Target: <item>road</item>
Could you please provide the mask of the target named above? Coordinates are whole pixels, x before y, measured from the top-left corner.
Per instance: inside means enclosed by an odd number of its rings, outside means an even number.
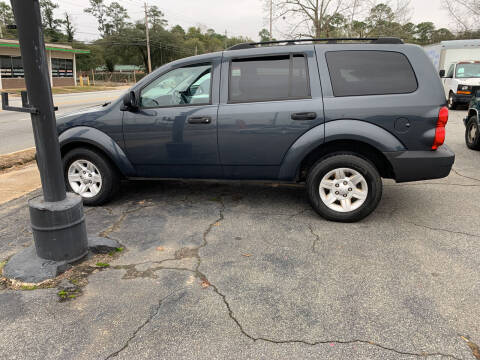
[[[113,359],[117,360],[170,359],[297,359],[414,360],[479,359],[476,344],[480,344],[480,151],[472,151],[465,146],[462,119],[467,111],[453,111],[447,127],[447,143],[457,155],[454,170],[446,179],[399,184],[385,179],[383,197],[376,211],[359,223],[343,224],[324,221],[308,206],[303,186],[234,182],[165,181],[125,182],[120,193],[111,203],[101,207],[85,208],[87,228],[90,236],[98,235],[118,239],[124,248],[119,254],[100,260],[93,258],[66,275],[82,288],[69,301],[59,302],[59,287],[13,290],[0,287],[0,359]],[[0,205],[0,263],[32,243],[26,200],[34,194]],[[110,266],[99,268],[97,261],[107,262]]]
[[[29,148],[34,146],[34,142],[30,117],[30,114],[14,112],[0,110],[0,155]],[[121,88],[121,90],[105,91],[54,95],[54,104],[60,108],[55,114],[58,116],[79,110],[85,107],[92,106],[116,99],[126,90]],[[12,106],[20,106],[19,97],[10,101]]]

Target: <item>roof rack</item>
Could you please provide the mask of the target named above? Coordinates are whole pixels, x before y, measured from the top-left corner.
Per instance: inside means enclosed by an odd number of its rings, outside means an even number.
[[[369,42],[372,44],[401,44],[405,43],[399,38],[389,37],[379,37],[375,38],[308,38],[302,39],[280,40],[260,42],[243,43],[237,44],[227,49],[228,50],[232,50],[249,49],[264,45],[277,45],[281,44],[290,45],[295,45],[300,42],[325,42],[328,44],[336,44],[341,41],[358,41]]]

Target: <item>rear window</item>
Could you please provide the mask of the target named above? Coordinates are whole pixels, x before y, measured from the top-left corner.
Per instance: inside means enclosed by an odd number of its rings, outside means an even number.
[[[304,98],[310,97],[310,91],[308,79],[307,64],[305,56],[300,54],[289,55],[236,59],[232,60],[230,72],[230,82],[229,101],[237,103],[242,102],[267,101]]]
[[[326,53],[326,57],[334,94],[336,97],[349,96],[380,95],[389,94],[401,94],[414,92],[418,87],[417,79],[411,65],[406,56],[398,52],[380,51],[335,51]]]

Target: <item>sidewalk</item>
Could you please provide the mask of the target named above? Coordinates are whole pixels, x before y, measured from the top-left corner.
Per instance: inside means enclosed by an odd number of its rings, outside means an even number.
[[[40,178],[37,166],[35,162],[17,169],[12,169],[7,172],[0,173],[0,205],[11,200],[16,199],[28,193],[41,187]]]

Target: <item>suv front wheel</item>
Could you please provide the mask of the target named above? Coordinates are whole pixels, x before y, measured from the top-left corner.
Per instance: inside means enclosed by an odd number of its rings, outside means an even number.
[[[65,180],[68,191],[76,193],[81,196],[85,205],[94,206],[101,205],[110,200],[117,191],[119,187],[120,179],[117,171],[110,161],[101,154],[93,150],[85,148],[75,148],[67,153],[63,158],[63,163]]]
[[[457,108],[457,104],[455,100],[455,96],[454,96],[453,92],[450,92],[448,100],[448,108],[451,110],[455,110]]]
[[[382,195],[382,180],[375,166],[368,161],[354,154],[333,154],[318,161],[311,169],[307,178],[307,190],[310,203],[317,213],[329,221],[352,222],[358,221],[366,217],[377,207]]]

